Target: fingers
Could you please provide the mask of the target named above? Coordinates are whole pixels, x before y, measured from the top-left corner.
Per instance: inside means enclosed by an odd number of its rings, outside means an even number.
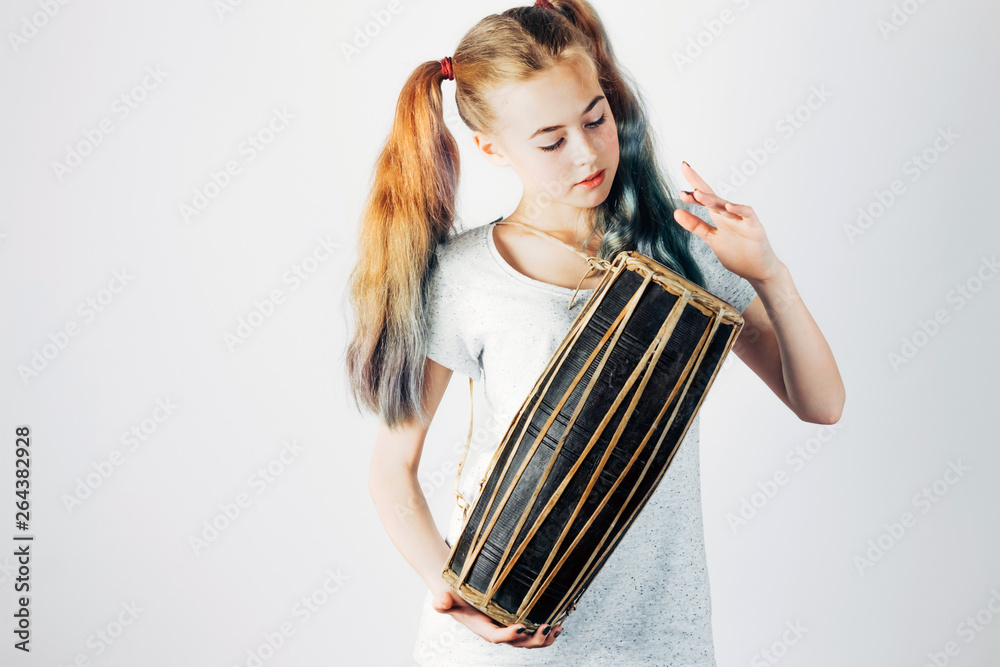
[[[518,633],[519,628],[523,630],[523,625],[514,625],[503,627],[498,627],[490,623],[483,622],[482,630],[477,627],[481,619],[477,619],[468,624],[470,628],[492,643],[509,643],[516,646],[520,645],[524,641],[527,636],[523,633]]]
[[[487,641],[496,644],[504,643],[524,648],[538,648],[551,645],[555,641],[557,632],[562,632],[562,626],[541,625],[534,633],[528,633],[523,623],[505,626],[500,625],[494,620],[471,605],[453,591],[444,591],[430,602],[434,610],[443,614],[448,614]]]
[[[480,636],[492,643],[507,643],[513,646],[527,648],[537,648],[551,645],[562,630],[562,626],[541,625],[534,633],[528,633],[523,624],[516,624],[508,626],[500,626],[493,619],[471,606],[452,591],[444,591],[432,600],[432,607],[436,612],[449,614]]]
[[[521,636],[523,638],[510,643],[514,646],[525,648],[538,648],[550,646],[556,639],[557,633],[561,633],[562,629],[562,625],[556,626],[542,625],[532,634],[528,635],[527,632]]]
[[[727,210],[744,218],[748,218],[754,216],[755,214],[753,210],[750,206],[730,203],[727,203]]]
[[[681,209],[674,210],[674,220],[688,231],[693,233],[706,240],[711,235],[718,233],[715,228],[688,211]]]
[[[729,220],[737,221],[744,217],[748,217],[746,213],[740,213],[736,208],[749,210],[749,207],[737,205],[728,206],[729,202],[717,196],[707,183],[698,175],[688,163],[682,161],[682,169],[686,178],[694,187],[693,191],[682,191],[682,201],[695,203],[705,206]]]
[[[688,163],[682,161],[682,170],[685,177],[688,181],[698,189],[709,194],[716,194]]]
[[[696,187],[690,197],[696,204],[703,205],[726,219],[738,221],[742,218],[736,214],[726,206],[730,203],[714,194],[708,193],[703,191]]]
[[[452,594],[445,592],[435,599],[433,605],[434,609],[440,612],[448,614],[491,643],[500,643],[505,642],[514,643],[524,637],[524,626],[519,624],[504,626],[499,625],[491,618],[468,604],[456,604]],[[519,628],[523,632],[518,632]]]

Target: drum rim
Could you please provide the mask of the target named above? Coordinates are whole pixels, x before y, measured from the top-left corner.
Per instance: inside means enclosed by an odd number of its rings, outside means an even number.
[[[744,321],[742,315],[734,306],[703,287],[681,276],[650,257],[634,251],[625,250],[618,253],[612,263],[612,268],[608,275],[614,274],[617,276],[623,270],[632,270],[641,275],[652,274],[651,280],[673,294],[681,297],[685,291],[689,292],[688,300],[705,315],[720,314],[721,323],[732,324],[742,327]],[[615,270],[621,264],[623,269]],[[598,288],[603,288],[604,283]]]

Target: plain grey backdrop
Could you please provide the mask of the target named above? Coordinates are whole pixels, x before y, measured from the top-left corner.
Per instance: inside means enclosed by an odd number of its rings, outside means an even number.
[[[235,0],[166,3],[13,1],[0,11],[3,169],[0,180],[1,442],[0,616],[4,617],[0,663],[14,665],[407,665],[425,587],[387,538],[367,492],[367,473],[377,421],[349,403],[343,368],[349,312],[343,290],[355,258],[358,215],[403,82],[417,64],[450,55],[466,29],[508,3],[404,0],[340,3]],[[596,2],[618,55],[650,104],[665,167],[679,188],[685,159],[725,198],[753,206],[835,354],[848,391],[843,419],[833,428],[801,422],[733,356],[701,411],[704,514],[718,665],[987,665],[1000,656],[997,409],[998,228],[994,202],[998,174],[997,4],[964,0]],[[454,109],[454,83],[445,81],[449,125],[462,147],[459,225],[479,225],[511,212],[520,194],[518,179],[479,158]],[[455,378],[429,436],[420,475],[440,527],[448,516],[456,451],[468,427],[468,386]],[[14,650],[15,534],[34,534],[30,567],[31,654]],[[15,528],[15,428],[31,426],[30,527]]]

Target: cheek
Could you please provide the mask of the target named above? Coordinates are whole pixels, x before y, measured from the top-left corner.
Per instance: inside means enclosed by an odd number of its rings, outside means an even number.
[[[602,140],[602,147],[603,151],[606,156],[617,156],[619,149],[618,137],[616,128],[612,125],[603,131],[601,138]]]
[[[514,165],[515,171],[522,180],[533,181],[538,181],[545,178],[547,173],[550,168],[544,155],[535,155],[542,151],[534,151],[528,150],[511,155]]]
[[[527,163],[532,179],[546,189],[559,190],[571,180],[575,174],[572,162],[567,162],[565,150],[549,152],[538,151],[538,156],[532,156]]]

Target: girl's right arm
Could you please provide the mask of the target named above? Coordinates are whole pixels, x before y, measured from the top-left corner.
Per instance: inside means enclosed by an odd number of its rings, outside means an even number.
[[[536,631],[533,636],[526,633],[522,624],[503,626],[470,605],[456,593],[442,577],[451,550],[438,531],[417,478],[417,472],[427,429],[414,420],[391,430],[383,423],[377,434],[369,479],[369,490],[386,531],[397,548],[425,582],[431,591],[436,611],[449,614],[491,643],[504,643],[527,648],[549,646],[562,627],[557,625],[547,633]],[[432,420],[452,375],[453,371],[427,358],[424,373],[424,408]]]

